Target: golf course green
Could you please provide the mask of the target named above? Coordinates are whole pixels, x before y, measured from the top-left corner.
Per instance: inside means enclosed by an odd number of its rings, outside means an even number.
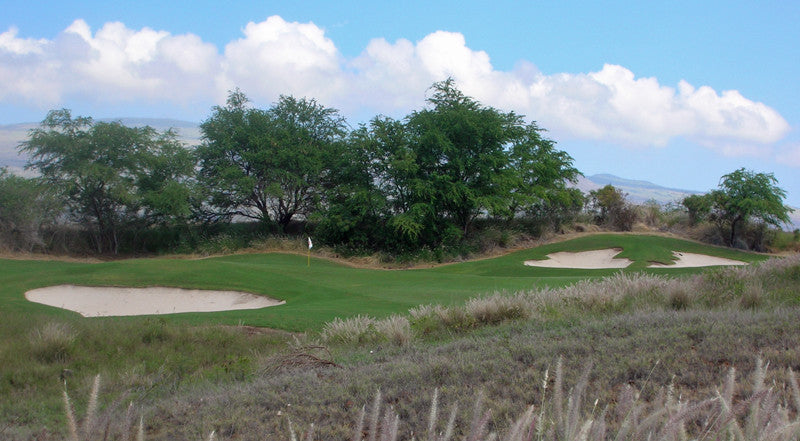
[[[309,266],[305,256],[280,253],[240,254],[200,259],[153,258],[131,259],[100,263],[84,263],[53,260],[0,260],[0,304],[6,313],[19,314],[31,313],[58,316],[78,316],[74,312],[30,302],[23,297],[27,290],[54,285],[118,286],[135,287],[158,286],[251,292],[287,302],[283,305],[253,310],[172,314],[169,319],[194,324],[242,324],[298,331],[316,329],[337,317],[364,315],[379,317],[400,313],[423,303],[454,304],[482,294],[497,292],[513,292],[545,286],[563,286],[582,279],[601,277],[621,271],[617,269],[538,268],[523,265],[524,260],[545,259],[547,254],[561,251],[574,252],[618,247],[624,251],[618,255],[634,262],[622,272],[645,271],[660,274],[689,274],[699,272],[701,268],[645,268],[651,262],[670,263],[673,251],[697,253],[751,262],[765,259],[766,256],[710,246],[668,237],[625,234],[595,234],[510,253],[500,257],[439,266],[424,269],[390,270],[356,268],[327,259],[311,258]]]

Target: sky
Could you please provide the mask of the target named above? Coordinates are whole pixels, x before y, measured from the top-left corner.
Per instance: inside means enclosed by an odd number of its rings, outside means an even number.
[[[704,191],[716,188],[721,176],[742,167],[758,172],[773,173],[787,193],[786,203],[800,208],[800,86],[800,1],[553,2],[493,0],[375,2],[335,1],[80,1],[0,1],[0,125],[41,121],[49,109],[68,108],[76,115],[104,118],[168,118],[200,122],[238,86],[257,107],[269,107],[281,94],[314,98],[324,105],[338,109],[354,128],[379,114],[400,118],[423,107],[431,84],[451,76],[462,91],[486,105],[525,115],[527,121],[536,121],[585,175],[607,173],[675,188]]]

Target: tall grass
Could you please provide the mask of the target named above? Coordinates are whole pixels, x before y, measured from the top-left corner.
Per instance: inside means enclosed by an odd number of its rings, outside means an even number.
[[[578,441],[630,440],[635,441],[674,441],[691,439],[748,441],[759,440],[796,440],[800,435],[800,389],[794,372],[788,369],[788,386],[765,385],[767,366],[759,359],[752,375],[750,396],[742,399],[736,381],[736,370],[732,367],[715,396],[695,402],[684,401],[674,395],[671,384],[661,388],[655,400],[648,403],[640,399],[640,392],[629,386],[623,387],[615,404],[598,409],[598,399],[590,406],[585,406],[587,389],[592,365],[587,366],[575,385],[565,391],[562,365],[560,359],[556,369],[553,395],[543,400],[539,410],[531,404],[514,420],[494,431],[487,430],[492,411],[483,409],[482,395],[478,396],[468,424],[461,428],[455,426],[458,407],[454,405],[445,420],[439,414],[439,390],[434,390],[430,406],[426,433],[420,439],[435,441],[448,441],[458,432],[462,439],[471,441],[490,440],[521,441],[541,440]],[[381,418],[381,393],[377,392],[371,408],[368,427],[364,425],[365,412],[363,406],[356,421],[351,441],[417,439],[413,431],[401,437],[399,428],[405,425],[391,407],[385,409]],[[791,390],[791,399],[787,401],[780,391],[787,388]],[[616,419],[614,431],[608,431],[609,419]]]
[[[565,386],[564,371],[560,358],[556,367],[552,395],[541,397],[539,408],[531,404],[514,419],[504,422],[492,421],[492,411],[484,407],[483,394],[477,394],[469,419],[458,425],[459,408],[456,403],[443,413],[438,389],[434,389],[425,424],[406,422],[391,405],[385,406],[380,390],[376,392],[368,413],[365,405],[360,408],[351,430],[351,441],[389,441],[408,440],[447,441],[458,439],[470,441],[592,441],[619,440],[642,441],[717,440],[751,441],[756,440],[788,441],[800,438],[800,390],[795,373],[788,368],[785,385],[766,384],[767,365],[758,359],[749,384],[749,395],[745,398],[736,380],[736,370],[731,368],[715,395],[699,401],[685,401],[675,396],[672,385],[661,386],[653,401],[641,400],[641,392],[628,385],[620,389],[618,397],[614,403],[600,404],[586,395],[591,375],[591,363],[586,365],[576,383],[568,390]],[[100,380],[99,374],[94,381],[85,416],[80,423],[76,420],[66,387],[63,394],[69,441],[131,439],[132,405],[128,407],[121,424],[113,424],[112,412],[99,417],[96,406]],[[310,424],[306,430],[296,431],[291,418],[286,415],[288,440],[315,440],[315,424]],[[143,421],[140,417],[136,440],[144,440]],[[545,371],[542,394],[546,394],[549,377]],[[425,427],[424,432],[416,433],[408,427]],[[212,430],[206,439],[217,439],[216,431]]]

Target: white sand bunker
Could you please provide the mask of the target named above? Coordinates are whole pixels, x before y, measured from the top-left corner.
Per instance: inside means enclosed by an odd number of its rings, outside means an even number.
[[[147,315],[189,312],[207,312],[233,310],[256,309],[283,304],[284,302],[248,293],[232,291],[216,291],[158,287],[140,288],[101,287],[91,287],[68,285],[61,285],[36,289],[26,292],[25,297],[30,301],[75,311],[86,317]]]
[[[615,258],[616,255],[623,251],[619,248],[606,249],[577,252],[559,252],[548,254],[548,260],[530,260],[523,262],[527,266],[531,266],[553,268],[596,269],[611,268],[624,268],[630,265],[632,261],[626,258]]]
[[[740,265],[748,265],[747,262],[724,258],[706,255],[683,252],[673,252],[673,255],[676,259],[673,264],[652,263],[647,267],[654,268],[681,268],[698,267],[717,266]]]

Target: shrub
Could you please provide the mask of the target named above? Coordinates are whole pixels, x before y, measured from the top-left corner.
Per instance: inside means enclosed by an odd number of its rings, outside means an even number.
[[[400,346],[406,346],[413,338],[413,334],[411,329],[409,319],[395,315],[375,322],[374,326],[377,334],[394,344]]]
[[[489,325],[498,323],[507,320],[520,319],[529,317],[531,313],[529,303],[522,295],[509,296],[500,294],[496,294],[490,297],[482,297],[470,299],[465,306],[466,313],[473,318],[476,323],[483,325]]]
[[[77,333],[68,325],[64,323],[52,322],[48,322],[42,326],[33,330],[30,336],[30,341],[32,348],[32,352],[36,358],[45,363],[65,363],[70,357],[73,351]]]
[[[692,297],[686,288],[682,286],[678,286],[668,290],[667,293],[668,304],[672,309],[677,310],[683,310],[688,309],[692,302]]]
[[[392,316],[384,319],[378,320],[365,316],[360,315],[343,320],[337,318],[325,325],[320,336],[325,342],[353,344],[358,344],[388,341],[399,346],[409,343],[413,337],[410,324],[407,318],[399,316]]]

